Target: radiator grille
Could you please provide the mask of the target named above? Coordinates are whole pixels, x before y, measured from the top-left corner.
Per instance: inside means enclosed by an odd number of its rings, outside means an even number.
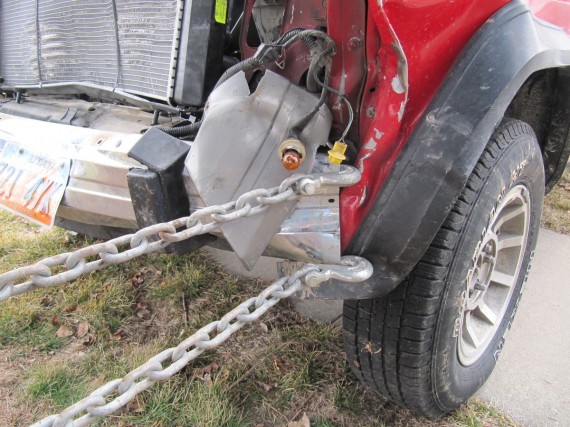
[[[53,83],[69,83],[74,82],[89,83],[164,100],[171,96],[173,45],[178,36],[181,0],[0,0],[0,75],[4,80],[4,85],[10,87],[38,86]]]

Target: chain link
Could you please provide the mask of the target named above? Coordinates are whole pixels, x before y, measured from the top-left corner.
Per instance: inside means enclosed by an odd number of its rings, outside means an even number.
[[[355,168],[343,165],[339,171],[324,179],[322,175],[294,175],[286,179],[277,187],[269,189],[256,189],[243,194],[236,201],[201,209],[188,216],[165,223],[149,226],[134,233],[83,248],[71,253],[65,253],[50,257],[30,266],[18,268],[0,275],[0,302],[13,296],[32,291],[38,288],[55,286],[108,266],[122,263],[143,255],[162,250],[171,243],[183,241],[192,237],[212,232],[222,224],[264,212],[268,206],[295,199],[300,195],[312,194],[321,186],[347,186],[358,182],[361,173]],[[337,271],[339,267],[307,264],[293,274],[280,279],[265,289],[257,296],[244,301],[220,319],[205,326],[173,348],[166,349],[123,377],[106,383],[82,400],[70,406],[59,414],[50,416],[34,424],[33,427],[76,427],[88,425],[97,418],[110,415],[133,400],[137,395],[151,387],[157,382],[169,379],[206,351],[218,347],[242,327],[257,320],[281,300],[305,288],[308,276],[315,283],[322,281],[318,274],[323,274],[327,277],[348,277],[356,274]],[[354,269],[359,262],[366,261],[357,257],[345,257],[341,263]],[[65,269],[54,274],[52,268]]]
[[[75,427],[86,426],[99,417],[108,416],[129,403],[140,393],[152,387],[155,383],[169,379],[206,351],[218,347],[245,325],[256,321],[280,301],[303,289],[305,276],[321,271],[321,266],[307,264],[290,276],[279,279],[256,296],[244,301],[226,314],[222,318],[203,327],[175,347],[169,348],[156,355],[121,378],[110,381],[97,389],[85,398],[67,408],[59,414],[49,416],[31,426],[33,427]]]
[[[179,218],[166,223],[149,226],[134,233],[83,248],[71,253],[66,253],[42,260],[33,265],[19,268],[0,275],[0,302],[8,299],[13,296],[32,291],[38,288],[51,287],[75,280],[81,276],[109,266],[126,262],[143,255],[163,250],[168,245],[214,231],[223,223],[259,214],[265,211],[268,206],[295,199],[305,192],[296,184],[309,180],[319,183],[318,177],[298,174],[285,179],[279,186],[269,189],[255,189],[245,193],[236,200],[222,205],[210,206],[199,210],[186,217]],[[62,266],[65,270],[55,274],[51,269]]]

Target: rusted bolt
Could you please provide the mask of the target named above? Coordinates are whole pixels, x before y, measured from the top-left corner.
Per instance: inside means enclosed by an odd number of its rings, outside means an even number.
[[[362,47],[362,40],[356,37],[352,37],[348,42],[348,49],[349,51],[353,51]]]
[[[368,118],[372,118],[375,117],[376,111],[374,107],[370,107],[366,109],[366,115]]]

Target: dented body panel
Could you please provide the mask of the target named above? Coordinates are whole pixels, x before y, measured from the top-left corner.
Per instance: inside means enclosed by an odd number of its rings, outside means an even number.
[[[570,36],[562,29],[536,18],[527,4],[521,1],[515,1],[502,8],[482,25],[462,50],[431,101],[413,92],[414,74],[409,70],[409,97],[403,119],[394,139],[388,140],[382,135],[383,149],[372,153],[359,153],[370,156],[363,162],[363,182],[344,191],[341,197],[341,216],[344,247],[348,253],[367,254],[376,257],[375,280],[389,290],[400,283],[418,261],[436,233],[466,182],[493,131],[502,119],[505,111],[525,81],[535,72],[554,67],[566,67],[570,65]],[[368,189],[369,203],[358,202],[367,183],[373,190]],[[379,129],[372,129],[370,137],[376,136]]]
[[[339,192],[333,190],[268,210],[264,219],[242,218],[239,223],[223,225],[216,236],[251,268],[262,252],[299,261],[336,262],[342,254],[364,254],[375,262],[375,277],[357,290],[349,285],[323,284],[321,297],[368,298],[388,292],[410,271],[433,238],[471,172],[488,139],[515,98],[533,73],[570,66],[570,0],[492,0],[487,2],[432,0],[290,0],[230,2],[225,16],[215,16],[211,3],[178,0],[166,27],[173,35],[154,46],[168,69],[169,87],[160,86],[160,96],[123,87],[126,69],[117,65],[130,44],[123,44],[125,29],[107,12],[104,31],[117,30],[116,44],[102,47],[114,53],[111,70],[116,86],[104,88],[87,75],[84,81],[53,81],[26,87],[16,69],[21,53],[16,44],[4,36],[2,51],[11,58],[1,63],[8,79],[0,79],[0,114],[57,129],[68,127],[84,141],[77,145],[96,152],[89,161],[106,156],[107,136],[94,149],[92,134],[123,131],[134,144],[125,144],[126,137],[109,137],[121,152],[120,167],[104,173],[115,187],[101,177],[85,179],[82,194],[77,188],[80,159],[72,158],[71,178],[60,208],[59,224],[84,233],[106,237],[80,224],[126,231],[173,219],[208,205],[224,203],[253,188],[271,186],[293,174],[334,170],[334,162],[324,165],[329,148],[344,146],[347,161],[361,172],[361,182]],[[548,176],[556,178],[570,150],[564,126],[567,103],[562,92],[559,111],[550,116],[557,127],[552,141],[542,143]],[[30,30],[31,57],[37,56],[36,72],[40,82],[49,70],[42,24]],[[147,21],[134,20],[128,25],[129,41],[146,52],[148,38],[136,38],[149,30]],[[35,15],[23,5],[0,5],[3,20],[22,12],[28,17]],[[73,21],[69,28],[54,27],[54,40],[74,40]],[[284,142],[294,140],[298,150],[287,154],[298,171],[286,168]],[[157,82],[149,66],[143,67],[142,88]],[[65,46],[71,51],[57,59],[64,65],[73,63],[75,45]],[[556,71],[548,82],[570,82],[568,72]],[[238,80],[222,79],[237,66],[244,66]],[[54,16],[37,13],[38,24],[53,22]],[[14,27],[5,25],[2,34],[12,35]],[[329,88],[321,89],[319,77],[328,81]],[[70,0],[57,0],[73,10]],[[218,88],[212,89],[224,69]]]
[[[409,137],[458,55],[475,32],[492,14],[505,5],[507,1],[474,2],[466,0],[456,2],[442,1],[380,1],[369,3],[377,34],[381,41],[377,51],[369,51],[367,61],[376,65],[370,67],[365,90],[362,97],[360,110],[369,113],[360,115],[361,149],[356,161],[363,174],[363,179],[359,184],[343,191],[341,201],[343,244],[346,248],[372,205]],[[375,34],[369,34],[368,38],[373,38]]]

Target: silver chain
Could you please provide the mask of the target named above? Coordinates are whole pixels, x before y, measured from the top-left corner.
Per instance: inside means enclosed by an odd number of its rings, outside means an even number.
[[[218,347],[245,325],[256,321],[282,299],[286,298],[303,289],[305,277],[310,273],[315,274],[322,270],[320,266],[308,264],[291,275],[281,278],[266,288],[256,296],[244,301],[220,319],[209,324],[202,328],[175,347],[169,348],[156,355],[121,378],[108,382],[77,403],[73,404],[57,415],[50,415],[30,427],[75,427],[86,426],[98,418],[110,415],[130,402],[140,393],[152,387],[155,383],[169,379],[206,351]],[[107,401],[111,396],[113,400]]]
[[[220,205],[203,208],[186,217],[144,228],[135,233],[85,247],[74,252],[60,254],[40,261],[30,266],[18,268],[0,275],[0,302],[14,296],[40,288],[50,287],[74,280],[82,275],[150,253],[160,251],[170,244],[212,232],[223,223],[263,213],[268,206],[295,199],[300,195],[310,195],[323,186],[341,187],[351,185],[359,181],[361,173],[353,167],[343,165],[339,172],[317,175],[294,175],[284,180],[280,186],[269,189],[256,189],[243,194],[235,201]],[[245,301],[219,319],[202,328],[175,347],[164,350],[121,378],[111,381],[100,387],[82,400],[70,406],[59,414],[50,416],[36,423],[31,427],[76,427],[88,425],[97,418],[110,415],[133,400],[137,395],[151,387],[157,382],[169,379],[204,352],[219,346],[246,324],[256,321],[279,301],[300,291],[307,286],[316,286],[323,281],[332,278],[348,281],[363,281],[372,274],[372,265],[362,257],[343,257],[339,266],[308,264],[289,276],[283,277],[266,288],[260,294]],[[60,266],[66,269],[54,275],[51,269]],[[118,251],[130,244],[130,249]]]
[[[101,243],[88,246],[71,253],[65,253],[44,259],[32,265],[15,269],[0,275],[0,302],[14,296],[42,288],[51,287],[74,280],[83,275],[109,266],[126,262],[134,258],[147,254],[160,251],[170,244],[212,232],[224,223],[251,216],[264,212],[268,206],[296,199],[299,195],[312,194],[319,187],[328,185],[344,186],[352,184],[360,179],[360,174],[354,172],[353,168],[345,167],[344,173],[332,174],[332,178],[327,179],[326,174],[314,176],[297,174],[285,179],[279,186],[268,189],[255,189],[243,194],[235,201],[203,208],[186,217],[179,218],[169,222],[153,225],[142,229],[133,234],[123,236]],[[61,266],[66,269],[54,275],[52,268]],[[130,247],[120,253],[119,248]],[[89,262],[87,258],[98,258]]]

